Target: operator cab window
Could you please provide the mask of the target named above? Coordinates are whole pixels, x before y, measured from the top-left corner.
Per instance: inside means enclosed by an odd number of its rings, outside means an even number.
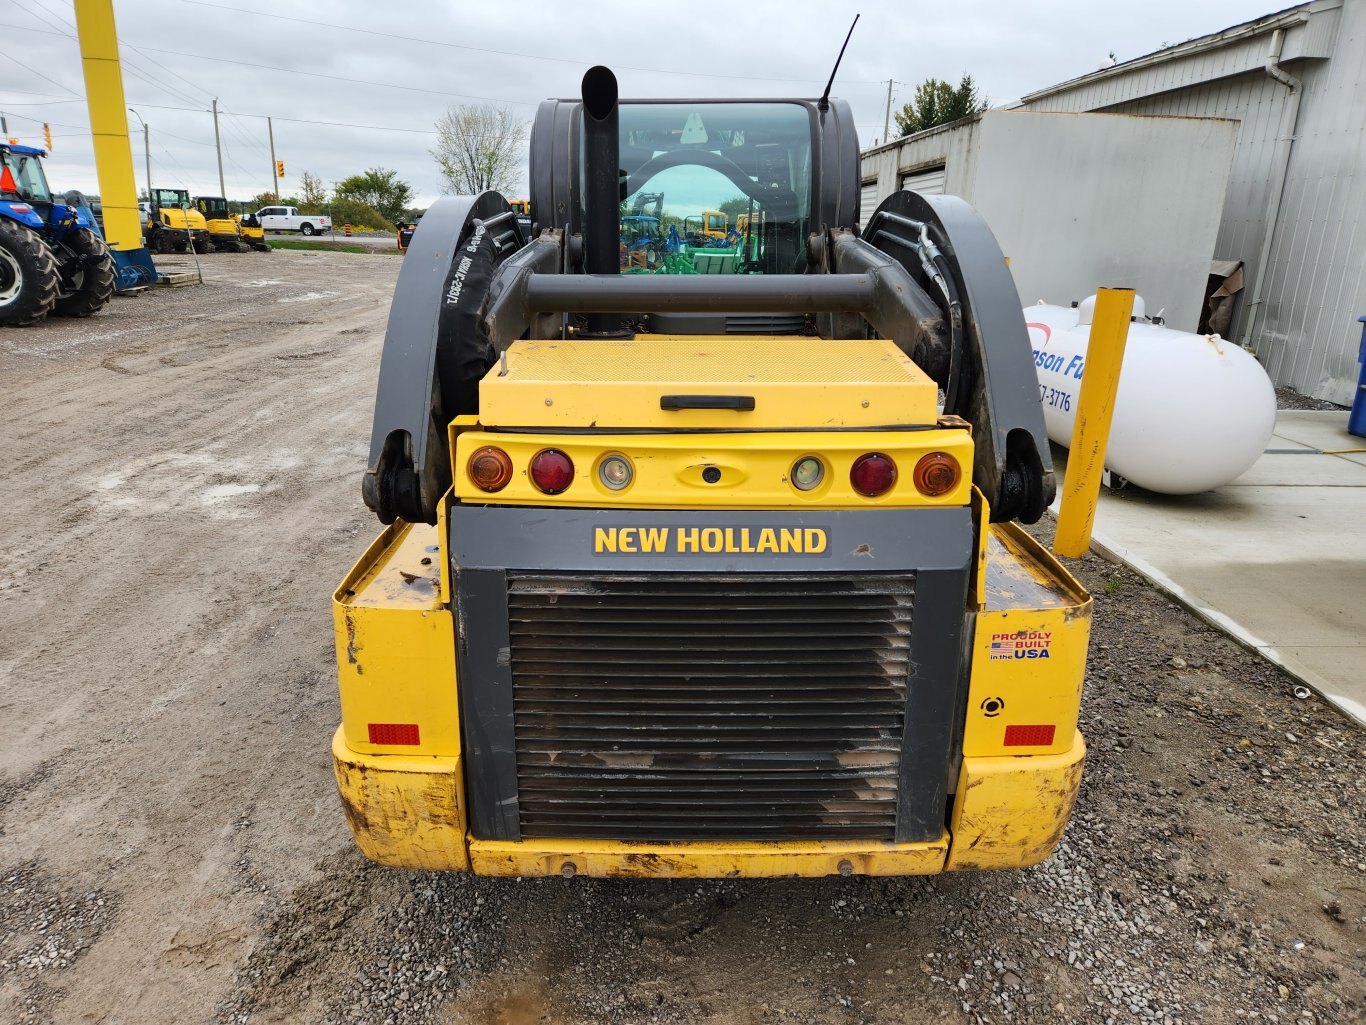
[[[811,218],[812,121],[807,108],[793,103],[626,103],[619,107],[621,164],[627,178],[627,196],[620,206],[620,260],[623,273],[731,274],[738,273],[798,273],[806,270],[805,240]]]
[[[2,157],[4,166],[10,173],[14,180],[21,198],[31,203],[42,204],[52,203],[51,195],[39,160],[29,155],[6,151]]]

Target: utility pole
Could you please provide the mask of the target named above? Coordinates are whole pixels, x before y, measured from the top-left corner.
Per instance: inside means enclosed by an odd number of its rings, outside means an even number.
[[[276,173],[278,165],[276,160],[273,137],[273,125],[271,117],[267,117],[270,149],[272,180],[272,194],[278,203],[279,197],[278,180]]]
[[[213,99],[213,114],[215,134],[215,142],[217,157],[218,172],[220,181],[220,195],[226,198],[226,192],[224,179],[221,144],[218,115],[217,99]]]
[[[893,79],[889,79],[888,84],[886,105],[884,121],[884,130],[882,140],[884,144],[888,141],[891,113]]]
[[[130,107],[127,109],[138,117],[144,131],[145,160],[146,168],[147,196],[150,204],[152,196],[150,145],[149,127],[137,111]]]

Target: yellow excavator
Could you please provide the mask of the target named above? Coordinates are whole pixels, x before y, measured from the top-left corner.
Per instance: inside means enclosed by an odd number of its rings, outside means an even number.
[[[202,213],[191,203],[188,191],[181,189],[151,189],[143,231],[149,248],[158,253],[185,253],[192,243],[196,251],[205,252],[209,244],[208,225]]]
[[[230,213],[228,202],[225,197],[195,197],[195,207],[204,219],[209,243],[216,252],[247,252],[251,248],[243,240],[238,220]]]
[[[613,73],[597,66],[584,75],[582,98],[542,103],[530,139],[534,206],[564,215],[529,238],[499,193],[438,200],[422,219],[397,282],[381,362],[363,499],[385,526],[332,595],[342,717],[331,748],[343,809],[360,850],[383,865],[495,875],[679,877],[896,875],[1032,866],[1059,843],[1079,788],[1086,745],[1077,727],[1092,603],[1082,586],[1019,525],[1039,520],[1056,489],[1020,303],[1001,251],[981,218],[961,199],[896,192],[860,228],[858,136],[851,108],[839,99],[619,101]],[[620,274],[620,209],[663,185],[716,206],[739,191],[760,206],[742,273],[699,275],[680,250],[644,273]]]
[[[232,215],[238,226],[241,238],[249,247],[257,251],[270,252],[272,247],[265,241],[265,232],[260,220],[255,214],[244,207],[242,213]]]

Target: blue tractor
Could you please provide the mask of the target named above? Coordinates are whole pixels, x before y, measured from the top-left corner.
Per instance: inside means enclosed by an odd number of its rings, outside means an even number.
[[[52,196],[41,163],[45,150],[0,141],[0,326],[27,326],[53,313],[75,317],[87,317],[103,307],[114,290],[116,262],[87,211]]]

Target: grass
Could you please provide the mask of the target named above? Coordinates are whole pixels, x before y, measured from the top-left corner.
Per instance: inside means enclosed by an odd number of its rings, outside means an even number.
[[[320,241],[308,241],[268,237],[267,240],[273,249],[338,252],[368,255],[401,255],[396,247],[370,247],[352,243]]]
[[[1122,577],[1115,575],[1108,578],[1102,586],[1103,593],[1107,595],[1111,595],[1116,593],[1121,590],[1124,584]]]

